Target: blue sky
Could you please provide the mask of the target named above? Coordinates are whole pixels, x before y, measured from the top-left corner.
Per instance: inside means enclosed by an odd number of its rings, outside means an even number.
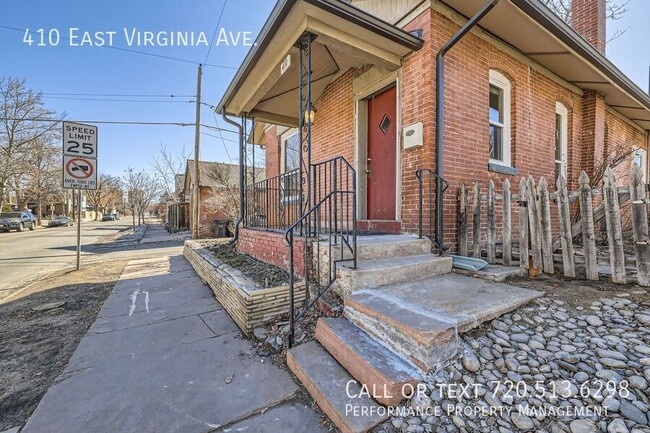
[[[194,122],[195,104],[188,103],[192,98],[171,98],[116,96],[82,96],[76,94],[154,95],[195,95],[197,65],[101,47],[85,46],[72,46],[63,37],[69,36],[71,27],[79,28],[77,35],[82,36],[84,31],[115,31],[113,46],[203,63],[209,49],[203,45],[196,47],[128,46],[124,31],[188,31],[198,35],[204,31],[209,43],[216,28],[225,0],[195,0],[191,2],[166,0],[103,0],[90,2],[86,0],[40,0],[22,1],[4,1],[0,25],[32,30],[45,29],[46,44],[49,29],[57,29],[62,37],[58,46],[35,46],[41,36],[33,34],[34,43],[30,47],[23,40],[23,32],[0,28],[0,75],[25,78],[29,87],[44,92],[47,106],[60,112],[66,111],[68,119],[85,120],[164,122]],[[100,171],[120,176],[128,165],[138,168],[150,169],[150,160],[162,143],[172,152],[180,153],[184,145],[188,152],[193,149],[194,133],[193,127],[99,125]],[[628,31],[608,45],[608,57],[625,73],[643,89],[648,88],[648,67],[650,63],[650,30],[646,20],[650,15],[650,0],[630,0],[627,13],[623,19],[608,23],[608,33],[629,27]],[[221,43],[211,49],[207,63],[226,67],[205,66],[204,70],[203,101],[216,105],[249,48],[240,39],[237,45]],[[236,36],[238,32],[251,32],[254,40],[274,5],[275,0],[228,0],[219,27]],[[236,144],[228,141],[224,145],[215,131],[203,130],[217,138],[202,134],[202,159],[229,162],[228,152],[235,161],[237,153]],[[209,108],[202,107],[202,123],[216,127],[215,120]],[[62,98],[118,99],[120,101],[79,100]],[[226,140],[236,140],[235,134],[223,133]],[[132,102],[124,100],[159,101],[166,102]],[[219,119],[219,126],[230,128]]]

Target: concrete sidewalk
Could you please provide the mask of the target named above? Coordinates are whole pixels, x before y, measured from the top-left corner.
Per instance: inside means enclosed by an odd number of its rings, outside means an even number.
[[[149,223],[143,238],[140,240],[140,244],[154,243],[161,242],[166,242],[177,241],[164,227],[161,223]]]
[[[298,388],[288,373],[266,360],[255,355],[249,343],[182,256],[173,256],[151,259],[132,260],[128,265],[90,330],[80,343],[66,368],[48,391],[23,429],[23,433],[180,432],[244,431],[259,432],[322,432],[319,414],[298,401],[296,395]]]

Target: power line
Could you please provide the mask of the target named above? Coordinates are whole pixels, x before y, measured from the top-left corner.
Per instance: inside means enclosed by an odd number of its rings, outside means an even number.
[[[219,16],[209,47],[203,64],[207,63],[208,58],[211,52],[212,47],[222,19],[228,0],[224,0],[224,3]]]
[[[131,99],[118,99],[96,98],[82,98],[74,97],[52,96],[48,96],[44,95],[43,98],[52,99],[68,100],[85,101],[93,101],[116,102],[127,102],[150,103],[186,103],[189,101],[173,100],[153,100]]]
[[[194,98],[196,95],[187,95],[165,94],[122,94],[100,93],[77,93],[55,92],[47,92],[45,93],[40,93],[44,96],[71,96],[112,97],[149,97],[172,98]]]
[[[113,46],[109,45],[99,45],[101,46],[94,45],[94,47],[107,48],[143,55],[187,63],[192,64],[199,65],[200,63],[195,61],[151,53],[120,47]],[[26,29],[22,29],[10,26],[0,25],[0,28],[5,28],[3,29],[18,31],[22,33],[26,33],[32,34],[37,33]],[[237,68],[229,66],[214,64],[204,64],[204,66],[208,66],[220,68],[224,69],[237,70]],[[60,36],[60,39],[66,40],[70,41],[71,39],[64,36]]]
[[[221,132],[221,128],[219,126],[218,120],[216,115],[216,111],[212,111],[213,117],[217,126],[220,138],[221,138],[223,146],[230,161],[232,163],[233,161],[229,152],[226,145],[225,140]]]
[[[174,122],[149,122],[127,121],[116,121],[94,120],[78,120],[76,119],[71,121],[82,123],[101,124],[116,124],[131,125],[178,126],[185,127],[190,126],[194,127],[196,123]],[[61,123],[67,120],[65,119],[33,118],[8,118],[0,118],[1,121],[25,121],[38,122]],[[238,133],[237,131],[226,129],[218,128],[210,125],[200,124],[201,127],[221,132]]]

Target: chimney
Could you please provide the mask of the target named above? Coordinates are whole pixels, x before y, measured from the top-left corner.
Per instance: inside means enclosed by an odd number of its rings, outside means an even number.
[[[572,0],[571,11],[571,26],[585,39],[601,53],[605,56],[606,44],[606,0]]]

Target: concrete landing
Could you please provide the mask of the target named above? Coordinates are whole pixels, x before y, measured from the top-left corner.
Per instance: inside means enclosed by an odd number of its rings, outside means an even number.
[[[276,416],[296,425],[296,408],[281,409],[286,405],[296,405],[292,398],[299,389],[288,373],[255,354],[232,320],[182,256],[130,261],[100,313],[97,320],[80,343],[65,369],[45,395],[22,431],[26,433],[64,432],[69,433],[135,433],[188,432],[205,433],[237,423],[245,423],[251,431],[279,431],[271,429],[275,419],[257,415],[272,408]],[[303,408],[302,428],[282,430],[290,432],[311,431],[320,432],[320,415],[308,408]]]
[[[435,370],[440,363],[455,355],[458,348],[456,338],[457,334],[467,331],[516,308],[544,294],[517,287],[454,274],[448,274],[420,281],[398,284],[372,290],[358,290],[345,298],[345,315],[352,322],[399,355],[426,371]]]

